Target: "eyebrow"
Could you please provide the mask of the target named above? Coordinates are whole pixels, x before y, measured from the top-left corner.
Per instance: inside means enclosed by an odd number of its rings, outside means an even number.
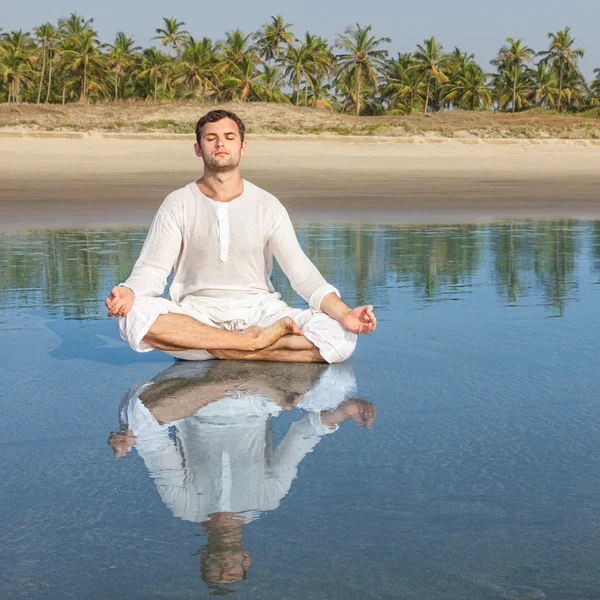
[[[224,132],[224,135],[238,135],[238,133],[232,130]],[[205,134],[205,136],[214,135],[216,135],[216,133],[214,132],[209,132]]]

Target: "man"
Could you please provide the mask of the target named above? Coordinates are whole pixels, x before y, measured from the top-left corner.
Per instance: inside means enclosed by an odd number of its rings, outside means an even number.
[[[340,299],[338,291],[325,280],[300,247],[287,212],[275,197],[241,178],[239,164],[247,148],[244,125],[236,114],[216,109],[200,119],[196,127],[195,153],[204,161],[204,173],[200,179],[168,195],[154,219],[139,257],[128,280],[113,288],[106,301],[109,316],[118,316],[121,337],[138,353],[158,349],[180,359],[203,360],[215,358],[299,362],[341,362],[351,355],[355,348],[357,335],[375,330],[376,320],[371,305],[351,309]],[[277,260],[294,288],[309,303],[309,310],[292,309],[280,300],[270,281],[273,257]],[[159,298],[174,268],[168,299]]]

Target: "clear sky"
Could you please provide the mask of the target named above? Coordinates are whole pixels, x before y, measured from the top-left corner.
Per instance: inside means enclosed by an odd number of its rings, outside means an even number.
[[[372,24],[374,35],[393,39],[388,46],[391,53],[411,51],[416,45],[434,34],[448,52],[456,46],[473,53],[482,67],[492,70],[489,62],[503,44],[506,37],[525,38],[525,42],[537,51],[547,47],[547,31],[556,31],[570,25],[578,47],[584,48],[586,53],[580,64],[586,78],[592,79],[594,68],[600,68],[600,0],[579,0],[575,2],[560,0],[532,0],[525,2],[503,4],[481,0],[446,1],[439,0],[400,2],[396,0],[347,0],[340,2],[317,0],[294,1],[258,0],[252,2],[241,0],[212,1],[173,0],[166,2],[151,0],[105,0],[101,2],[89,0],[33,0],[9,2],[5,0],[0,15],[0,24],[4,32],[21,28],[28,30],[46,21],[56,22],[59,17],[68,16],[73,10],[87,18],[92,18],[103,42],[112,42],[117,31],[121,30],[134,37],[139,45],[148,47],[157,27],[162,26],[162,17],[174,16],[186,23],[186,28],[196,39],[207,35],[216,41],[227,31],[239,28],[248,33],[255,31],[273,15],[280,13],[294,26],[293,31],[299,38],[307,30],[327,38],[330,42],[350,24]]]

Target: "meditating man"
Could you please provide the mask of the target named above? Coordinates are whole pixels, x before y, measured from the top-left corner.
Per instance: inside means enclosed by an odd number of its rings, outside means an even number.
[[[334,363],[344,361],[354,352],[357,334],[372,332],[377,325],[372,306],[349,307],[340,299],[338,290],[328,283],[301,249],[287,211],[274,196],[241,178],[239,164],[247,148],[244,125],[236,114],[214,109],[197,122],[195,152],[204,161],[204,173],[200,179],[168,195],[155,216],[138,259],[129,278],[113,289],[106,300],[108,315],[118,317],[121,336],[137,352],[159,349],[175,357],[188,360],[231,359]],[[311,307],[305,310],[287,307],[269,281],[274,257],[296,291]],[[160,297],[173,271],[168,300]]]

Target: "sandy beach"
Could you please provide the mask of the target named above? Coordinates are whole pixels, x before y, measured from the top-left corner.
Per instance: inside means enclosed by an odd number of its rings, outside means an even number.
[[[242,164],[245,178],[274,193],[285,204],[296,222],[331,220],[386,223],[419,223],[485,221],[498,218],[561,217],[600,219],[600,143],[596,141],[548,140],[429,140],[425,138],[335,138],[303,136],[249,136],[249,151]],[[0,229],[78,226],[112,226],[147,225],[166,193],[199,177],[203,166],[193,153],[193,136],[105,134],[14,134],[6,132],[0,139]]]

